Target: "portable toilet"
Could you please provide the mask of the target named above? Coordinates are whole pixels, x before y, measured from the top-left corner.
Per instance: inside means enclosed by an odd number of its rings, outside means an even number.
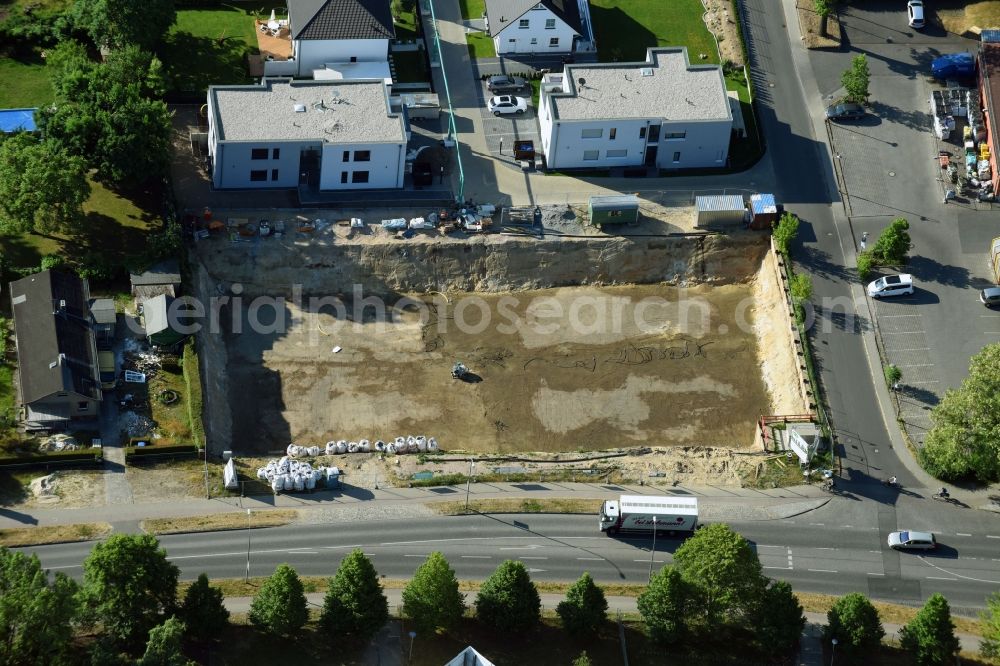
[[[608,196],[590,196],[588,211],[591,224],[600,227],[606,224],[634,223],[638,222],[639,204],[638,196],[633,195],[612,195]]]
[[[778,211],[774,195],[772,194],[755,194],[750,196],[750,212],[751,216],[750,227],[757,230],[769,230],[778,219]]]
[[[710,196],[696,196],[696,224],[697,228],[727,226],[734,226],[742,224],[747,214],[746,206],[741,195],[710,195]]]

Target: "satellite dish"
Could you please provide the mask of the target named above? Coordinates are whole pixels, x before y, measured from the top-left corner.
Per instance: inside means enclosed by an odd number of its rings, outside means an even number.
[[[582,77],[581,76],[578,80],[578,82],[580,86],[584,86],[586,82],[584,78]]]

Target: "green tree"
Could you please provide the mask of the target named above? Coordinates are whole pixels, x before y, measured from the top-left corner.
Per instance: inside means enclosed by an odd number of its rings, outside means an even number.
[[[206,642],[218,639],[222,631],[228,626],[229,614],[223,603],[224,596],[221,589],[210,586],[208,576],[202,572],[198,578],[186,591],[184,600],[180,609],[180,617],[183,621],[187,629],[187,636],[194,641]]]
[[[475,601],[477,619],[488,625],[502,631],[518,632],[526,630],[536,625],[540,618],[540,596],[527,571],[522,562],[513,560],[503,561],[482,585]]]
[[[890,388],[894,387],[902,378],[902,372],[898,366],[894,364],[888,364],[884,369],[884,373],[887,384]]]
[[[857,268],[859,279],[864,282],[867,282],[871,275],[874,263],[874,259],[870,250],[864,250],[857,255]]]
[[[592,662],[588,655],[586,651],[582,651],[574,660],[572,663],[572,666],[592,666]]]
[[[761,599],[759,610],[755,614],[754,637],[759,650],[776,663],[796,651],[806,622],[802,607],[788,583],[784,581],[776,581],[766,588]]]
[[[287,564],[281,564],[263,584],[253,598],[248,616],[251,624],[259,630],[277,636],[288,636],[302,628],[308,619],[306,600],[302,583],[295,570]]]
[[[795,313],[796,319],[799,323],[805,322],[805,305],[811,298],[813,291],[813,287],[811,279],[807,274],[797,273],[791,277],[790,284],[790,291]]]
[[[920,462],[929,473],[944,480],[974,479],[985,484],[1000,479],[1000,392],[1000,344],[994,343],[986,346],[971,359],[969,374],[959,389],[949,390],[931,413],[933,423],[919,456]]]
[[[951,618],[949,605],[946,599],[939,593],[934,593],[928,599],[924,606],[910,622],[900,630],[900,643],[902,648],[913,653],[918,666],[944,666],[954,663],[960,650],[960,643],[954,632],[955,628]]]
[[[766,583],[758,557],[746,539],[730,529],[728,525],[717,523],[700,528],[678,548],[674,556],[674,563],[692,590],[692,608],[697,610],[710,628],[716,627],[724,620],[740,620],[757,605],[763,593]]]
[[[101,623],[105,632],[115,639],[132,645],[141,644],[146,638],[150,629],[175,611],[178,568],[167,560],[166,553],[153,535],[116,534],[95,545],[83,564],[83,587],[80,595],[85,607],[87,620]]]
[[[870,78],[870,71],[865,54],[859,54],[852,59],[851,67],[843,73],[841,81],[846,93],[846,101],[863,104],[867,102],[869,96]]]
[[[849,657],[857,657],[871,652],[878,648],[885,633],[877,611],[866,596],[860,593],[849,593],[835,601],[828,613],[828,623],[824,630],[825,640],[838,639],[837,650]]]
[[[62,664],[67,662],[67,653],[73,633],[78,609],[75,596],[77,592],[77,584],[62,573],[56,573],[54,579],[50,582],[37,557],[0,548],[0,664],[12,666],[28,666],[36,664]]]
[[[39,141],[34,135],[20,133],[0,142],[0,229],[7,233],[72,231],[83,218],[83,205],[92,190],[86,178],[86,167],[83,158],[69,155],[54,141]]]
[[[637,606],[651,637],[657,642],[670,644],[679,642],[687,632],[687,617],[691,591],[676,566],[668,565],[653,575],[647,587],[638,597]]]
[[[563,626],[568,632],[578,635],[597,632],[606,622],[608,605],[603,590],[595,584],[589,572],[585,572],[567,591],[566,599],[558,604],[556,611],[560,618]]]
[[[820,34],[826,36],[828,32],[828,22],[829,18],[832,13],[832,5],[830,0],[813,0],[814,5],[814,9],[820,18]]]
[[[777,251],[787,257],[790,253],[791,245],[797,235],[799,223],[799,219],[791,213],[785,212],[773,228],[772,237]]]
[[[152,629],[149,633],[149,638],[144,655],[137,661],[137,666],[186,666],[194,663],[188,661],[183,653],[182,644],[185,631],[185,626],[183,622],[175,617],[171,617],[162,624]]]
[[[986,600],[986,610],[980,614],[983,625],[983,639],[980,646],[981,654],[984,658],[991,659],[1000,658],[1000,592],[993,592]]]
[[[888,228],[882,231],[873,249],[873,256],[876,261],[885,264],[900,264],[905,262],[907,253],[912,247],[911,237],[908,232],[909,226],[908,221],[904,218],[895,218]]]
[[[343,633],[352,634],[366,640],[376,634],[389,619],[388,603],[380,584],[378,574],[373,565],[360,549],[356,549],[346,556],[341,562],[335,576],[330,580],[321,617],[321,623],[330,634],[335,635]]]
[[[433,552],[418,568],[402,593],[403,613],[412,620],[417,629],[423,633],[454,627],[461,618],[465,610],[464,597],[459,591],[455,574],[444,557],[440,552]]]
[[[173,0],[76,0],[72,13],[75,25],[78,29],[88,32],[96,45],[115,49],[134,44],[149,49],[158,44],[176,21],[176,12]]]

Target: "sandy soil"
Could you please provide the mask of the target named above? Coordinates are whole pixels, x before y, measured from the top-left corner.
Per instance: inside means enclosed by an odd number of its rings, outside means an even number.
[[[752,302],[750,285],[680,288],[652,285],[608,288],[569,288],[512,294],[429,296],[423,313],[407,312],[394,321],[358,323],[335,318],[331,312],[290,312],[298,323],[282,333],[252,333],[249,326],[230,338],[228,371],[235,390],[230,397],[236,450],[275,450],[290,442],[321,445],[329,440],[387,439],[410,433],[437,437],[443,449],[498,452],[591,450],[634,445],[707,445],[745,448],[752,443],[752,424],[758,415],[770,412],[770,402],[758,369],[752,325],[738,326],[738,317],[747,318]],[[460,359],[477,375],[468,383],[450,378],[451,365]]]
[[[929,19],[938,22],[950,33],[972,37],[978,36],[982,29],[992,28],[1000,25],[1000,0],[984,0],[977,2],[962,3],[962,6],[947,6],[959,4],[954,2],[949,2],[944,5],[933,8],[932,15]]]
[[[133,499],[136,503],[187,499],[194,498],[204,498],[205,493],[203,460],[200,464],[197,460],[176,460],[168,463],[146,464],[140,466],[132,465],[126,466],[126,476],[132,492]],[[213,479],[217,478],[220,473],[217,465],[209,469]]]
[[[24,502],[17,505],[28,508],[71,508],[100,505],[104,504],[105,498],[104,470],[69,470],[53,472],[54,494],[38,495],[29,493]],[[46,476],[44,473],[38,473],[38,477]]]
[[[836,12],[828,16],[826,34],[821,34],[821,19],[815,11],[812,0],[797,0],[796,5],[800,29],[805,46],[810,49],[827,48],[839,48],[842,39],[841,28]]]
[[[745,65],[740,42],[740,35],[739,18],[732,11],[732,3],[728,0],[702,0],[706,12],[703,18],[709,30],[715,35],[719,45],[720,54],[723,62],[729,61],[739,66]]]

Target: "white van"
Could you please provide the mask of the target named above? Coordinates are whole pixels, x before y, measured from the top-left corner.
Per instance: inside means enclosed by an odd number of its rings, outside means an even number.
[[[888,536],[888,543],[889,547],[895,550],[908,549],[920,549],[927,550],[936,548],[937,544],[933,533],[928,532],[908,531],[891,532]]]

